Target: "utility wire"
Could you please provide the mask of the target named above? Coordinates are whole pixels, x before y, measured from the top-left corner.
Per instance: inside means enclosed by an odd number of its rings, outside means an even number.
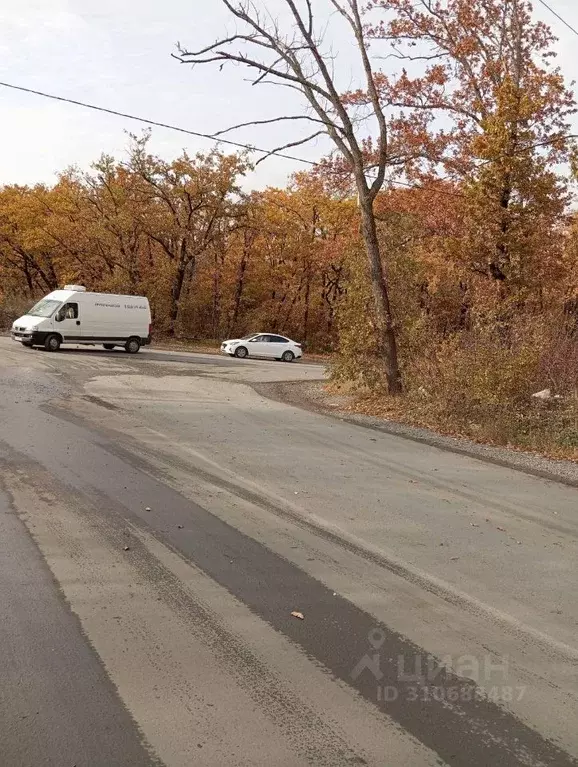
[[[315,167],[321,167],[321,163],[281,152],[262,149],[242,142],[238,142],[215,135],[191,130],[170,124],[145,118],[73,99],[37,90],[0,81],[0,86],[14,90],[28,93],[64,103],[68,103],[96,111],[121,117],[142,123],[171,130],[185,134],[218,142],[237,148],[270,156],[274,156]],[[564,140],[578,138],[573,133],[550,140],[539,142],[521,149],[512,154],[522,154],[534,148],[538,148]],[[409,183],[398,180],[393,180],[389,183],[412,189],[425,190],[423,185]],[[440,189],[437,193],[443,195],[463,198],[463,194]],[[501,158],[498,157],[482,161],[479,166],[487,164]],[[446,179],[438,179],[442,181]]]
[[[0,82],[0,86],[41,96],[50,99],[75,105],[154,126],[168,129],[201,138],[212,140],[238,148],[276,156],[286,159],[316,166],[319,163],[302,158],[278,152],[272,152],[239,142],[213,135],[194,131],[177,126],[145,118],[84,102],[4,82]]]
[[[578,37],[578,30],[574,27],[568,22],[550,5],[544,0],[537,0],[547,9],[559,20],[570,30]]]
[[[262,149],[248,144],[227,139],[211,134],[194,131],[170,124],[145,118],[73,99],[37,90],[0,81],[0,86],[54,100],[121,117],[142,123],[175,131],[196,137],[211,140],[241,149],[257,152],[264,155],[274,156],[308,165],[314,167],[320,167],[321,163],[303,158],[279,152]],[[415,185],[405,182],[396,180],[392,183],[405,187],[419,189],[424,187],[420,185]],[[456,193],[445,190],[440,190],[440,194],[452,196],[462,196]]]

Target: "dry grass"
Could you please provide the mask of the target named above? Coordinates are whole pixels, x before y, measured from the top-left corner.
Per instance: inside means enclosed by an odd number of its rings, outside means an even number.
[[[483,414],[477,408],[477,415],[458,419],[447,410],[444,403],[429,402],[425,403],[412,395],[393,398],[382,395],[358,394],[352,402],[344,408],[348,411],[378,417],[428,429],[450,436],[467,438],[482,444],[505,446],[511,449],[533,452],[552,458],[578,461],[578,402],[572,401],[550,403],[534,402],[513,411],[508,405],[483,408]],[[330,385],[332,393],[343,393],[343,386]]]
[[[562,458],[578,461],[578,338],[560,323],[551,321],[547,325],[542,322],[509,335],[507,344],[499,342],[495,332],[487,331],[462,335],[424,349],[407,362],[405,368],[406,393],[401,397],[391,398],[381,392],[358,391],[347,410],[428,428],[447,435],[465,437],[478,442],[538,453],[554,458]],[[546,388],[560,397],[544,401],[533,398],[531,394]],[[332,392],[351,394],[351,387],[337,382],[331,385]]]

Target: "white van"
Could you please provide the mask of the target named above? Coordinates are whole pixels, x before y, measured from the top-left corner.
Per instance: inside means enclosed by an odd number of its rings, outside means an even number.
[[[106,294],[87,292],[84,286],[67,285],[61,290],[57,290],[44,297],[26,314],[13,323],[11,332],[12,338],[26,346],[43,346],[50,351],[58,351],[62,343],[90,345],[102,344],[105,349],[112,349],[116,346],[122,346],[128,353],[137,353],[142,345],[150,344],[151,330],[151,315],[148,299],[144,297]]]

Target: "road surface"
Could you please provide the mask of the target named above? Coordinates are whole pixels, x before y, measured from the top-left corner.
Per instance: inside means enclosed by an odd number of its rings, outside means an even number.
[[[264,382],[321,378],[322,367],[147,350],[136,356],[96,350],[65,350],[57,354],[25,349],[4,338],[0,340],[0,639],[4,660],[0,700],[0,754],[9,767],[65,767],[263,765],[480,766],[578,765],[577,489],[265,399],[253,386]]]

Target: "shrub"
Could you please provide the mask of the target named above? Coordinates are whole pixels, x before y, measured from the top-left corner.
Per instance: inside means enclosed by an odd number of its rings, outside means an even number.
[[[552,315],[546,318],[519,320],[515,326],[509,326],[506,333],[501,325],[487,325],[459,333],[445,339],[424,332],[424,327],[414,327],[415,338],[406,340],[405,348],[412,351],[404,360],[405,397],[393,399],[378,391],[366,393],[357,405],[359,409],[482,441],[578,458],[578,335],[565,327],[559,316]],[[546,388],[551,388],[552,398],[544,401],[532,397],[533,393]]]

